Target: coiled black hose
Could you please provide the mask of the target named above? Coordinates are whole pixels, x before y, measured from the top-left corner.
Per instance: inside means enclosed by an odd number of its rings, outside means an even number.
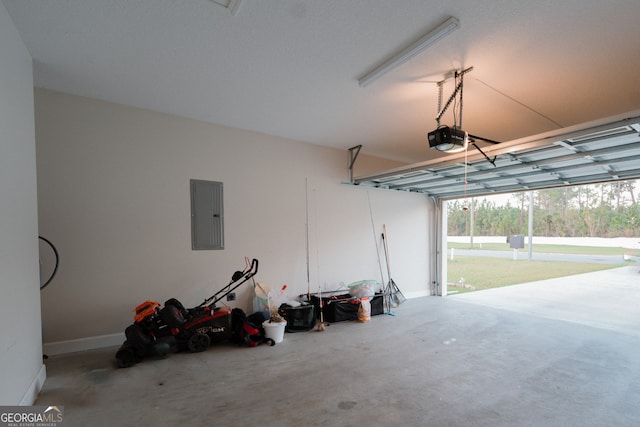
[[[40,287],[41,291],[43,289],[52,281],[56,274],[58,269],[59,263],[59,256],[58,252],[56,248],[52,243],[52,242],[45,238],[41,236],[38,236],[38,238],[48,244],[51,248],[52,249],[55,256],[55,265],[53,270],[51,274],[47,280],[43,283],[41,283]]]

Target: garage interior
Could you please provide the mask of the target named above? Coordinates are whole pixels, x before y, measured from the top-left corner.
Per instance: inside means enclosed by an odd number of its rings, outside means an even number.
[[[612,329],[439,297],[446,272],[443,202],[464,195],[484,195],[540,188],[640,178],[640,87],[637,83],[640,4],[635,1],[479,4],[469,1],[284,1],[275,3],[250,0],[33,1],[3,0],[0,9],[0,155],[2,297],[0,319],[12,327],[3,332],[1,405],[61,404],[71,425],[85,425],[91,413],[105,419],[123,409],[117,424],[128,425],[151,420],[166,426],[180,419],[259,422],[265,425],[351,425],[369,418],[403,425],[636,425],[640,414],[633,404],[639,398],[638,339],[632,328]],[[288,334],[282,345],[244,349],[223,346],[195,355],[175,355],[120,371],[112,367],[112,357],[137,304],[148,299],[164,301],[175,296],[192,307],[225,285],[247,257],[260,259],[259,281],[295,294],[332,289],[363,279],[386,280],[379,258],[382,225],[388,227],[395,280],[409,300],[397,309],[397,316],[377,316],[367,323],[332,324],[324,333]],[[224,184],[224,250],[192,250],[189,182],[195,178]],[[430,149],[427,137],[441,122],[477,136],[466,151],[453,154]],[[53,284],[39,291],[38,234],[56,243],[61,266]],[[385,67],[419,40],[452,21],[453,27],[419,53]],[[250,309],[254,289],[246,285],[230,306]],[[454,103],[436,119],[450,93]],[[464,69],[464,92],[455,90]],[[178,390],[183,398],[165,403]]]

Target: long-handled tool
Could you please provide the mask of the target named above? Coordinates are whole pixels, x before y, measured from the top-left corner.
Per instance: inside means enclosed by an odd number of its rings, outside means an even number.
[[[309,248],[309,216],[308,203],[309,205],[308,196],[308,179],[305,179],[305,228],[306,258],[306,269],[308,290],[307,295],[307,301],[311,302],[310,281]]]
[[[308,300],[311,301],[310,292],[310,276],[309,269],[310,271],[309,258],[309,226],[308,203],[308,181],[306,185],[307,200],[306,207],[307,205],[306,216],[306,239],[307,261],[307,271],[308,293]],[[323,303],[320,286],[319,262],[317,263],[318,275],[318,296],[320,315],[320,321],[317,325],[316,331],[320,332],[325,331],[325,327],[323,315]],[[315,188],[313,194],[315,218],[316,220],[314,225],[315,233],[316,255],[316,260],[319,258],[318,253],[318,243],[317,220],[317,211],[315,201]]]
[[[372,207],[371,203],[371,199],[368,190],[367,193],[367,197],[371,223],[374,242],[378,263],[381,281],[379,282],[383,284],[383,290],[384,298],[383,303],[385,308],[385,312],[391,314],[391,307],[390,294],[384,284],[385,283],[384,279],[382,263],[380,255],[379,246],[377,238],[376,229],[374,221]]]
[[[367,190],[367,197],[371,223],[374,240],[378,262],[381,278],[381,283],[384,283],[384,278],[382,268],[382,264],[379,251],[379,247],[378,242],[376,238],[376,232],[371,202],[370,196]]]
[[[383,224],[383,230],[382,237],[385,256],[389,281],[387,286],[387,290],[390,294],[391,306],[396,307],[405,301],[406,299],[394,281],[391,275],[391,271],[389,257],[389,252],[387,240],[386,236],[387,232],[386,228],[386,224]]]
[[[320,288],[319,287],[318,292],[319,307],[320,313],[320,321],[317,326],[317,331],[321,332],[325,331],[325,327],[323,315],[323,303],[322,296]]]

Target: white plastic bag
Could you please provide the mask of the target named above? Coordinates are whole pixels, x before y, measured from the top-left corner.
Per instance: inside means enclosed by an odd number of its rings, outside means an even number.
[[[262,283],[256,282],[256,286],[254,287],[254,291],[255,295],[253,305],[254,312],[260,312],[269,313],[269,304],[268,297],[271,290],[270,286],[266,284]]]
[[[359,298],[368,297],[373,297],[376,293],[380,291],[381,287],[380,283],[374,280],[364,280],[355,282],[348,285],[349,290],[349,294],[353,297]]]

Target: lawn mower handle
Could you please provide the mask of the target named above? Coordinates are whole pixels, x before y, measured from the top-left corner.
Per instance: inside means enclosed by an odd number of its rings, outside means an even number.
[[[256,275],[258,270],[258,260],[254,258],[251,263],[251,265],[249,271],[248,271],[245,276],[247,280],[248,279]]]
[[[212,296],[201,303],[199,307],[204,306],[208,304],[213,300],[213,306],[248,280],[257,274],[258,268],[258,260],[254,258],[251,263],[249,267],[243,271],[238,271],[233,275],[231,280],[229,284],[225,287],[217,292]]]

